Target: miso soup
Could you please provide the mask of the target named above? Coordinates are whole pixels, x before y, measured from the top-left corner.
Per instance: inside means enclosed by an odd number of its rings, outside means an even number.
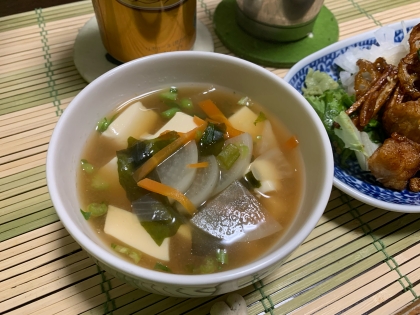
[[[303,189],[303,169],[298,140],[259,101],[218,86],[186,84],[148,93],[121,104],[115,104],[116,109],[100,121],[87,142],[81,158],[77,181],[82,215],[110,249],[128,261],[150,269],[177,274],[201,274],[218,272],[239,267],[257,259],[271,248],[287,230],[297,213]]]

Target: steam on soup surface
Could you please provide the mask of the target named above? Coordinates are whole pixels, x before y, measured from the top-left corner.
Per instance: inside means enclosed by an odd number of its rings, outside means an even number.
[[[296,214],[302,192],[303,168],[297,139],[264,108],[246,96],[215,86],[186,85],[150,93],[127,102],[99,122],[85,147],[78,176],[78,187],[83,214],[99,236],[117,254],[134,263],[147,268],[180,274],[197,274],[218,272],[242,266],[266,253],[288,228]]]

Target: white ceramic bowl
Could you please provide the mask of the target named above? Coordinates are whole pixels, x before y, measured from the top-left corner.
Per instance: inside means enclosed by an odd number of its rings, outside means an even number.
[[[300,245],[312,230],[321,216],[328,201],[332,185],[333,171],[333,159],[330,144],[326,133],[315,112],[299,93],[283,80],[261,67],[240,59],[220,54],[201,52],[174,52],[150,56],[127,63],[112,70],[95,80],[75,97],[60,119],[52,135],[47,156],[47,180],[52,201],[61,220],[71,235],[95,260],[100,266],[117,277],[137,287],[157,294],[187,297],[195,297],[215,295],[239,289],[263,278],[280,266],[283,261]],[[118,105],[134,97],[153,90],[188,82],[211,83],[226,87],[245,94],[267,107],[272,113],[280,118],[299,140],[305,168],[305,181],[303,197],[296,219],[280,241],[266,254],[255,261],[237,269],[208,275],[174,275],[146,269],[127,262],[116,255],[95,234],[79,212],[80,207],[76,187],[76,173],[86,139],[95,128],[97,121]]]
[[[339,189],[351,196],[367,204],[383,209],[400,212],[415,213],[420,212],[420,194],[411,192],[407,190],[401,191],[396,191],[385,188],[378,182],[374,178],[371,174],[362,171],[355,160],[349,168],[343,169],[337,162],[334,168],[334,185]],[[342,54],[351,47],[359,47],[368,48],[377,44],[374,34],[377,30],[374,30],[349,38],[331,45],[303,59],[290,69],[285,78],[296,90],[300,91],[309,68],[326,72],[336,80],[338,79],[338,68],[334,63],[335,58]],[[395,31],[395,35],[394,42],[400,42],[403,38],[403,34],[401,22],[390,25]],[[420,19],[405,21],[406,29],[410,29],[415,25],[420,23]]]

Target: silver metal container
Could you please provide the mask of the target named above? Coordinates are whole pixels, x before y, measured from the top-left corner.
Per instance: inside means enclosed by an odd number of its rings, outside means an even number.
[[[267,40],[283,42],[295,41],[306,37],[312,30],[317,16],[323,4],[323,0],[236,0],[237,6],[236,14],[237,22],[245,31],[255,37]]]

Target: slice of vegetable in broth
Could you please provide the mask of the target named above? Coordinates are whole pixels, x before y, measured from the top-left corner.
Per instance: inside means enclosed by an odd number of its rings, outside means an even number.
[[[201,209],[191,220],[194,225],[200,229],[224,241],[221,243],[231,243],[237,241],[253,241],[268,236],[281,230],[283,228],[262,205],[255,196],[251,194],[247,188],[242,185],[239,181],[235,181],[218,195],[207,203],[203,205]]]
[[[174,199],[182,204],[189,214],[192,215],[197,211],[196,207],[192,204],[190,200],[181,192],[171,187],[150,179],[148,178],[144,178],[138,182],[138,186],[152,192]]]
[[[158,174],[161,182],[162,183],[171,187],[183,193],[190,187],[193,181],[196,174],[197,169],[188,167],[188,164],[194,164],[198,162],[198,150],[195,141],[191,141],[185,145],[164,161],[156,168]]]
[[[180,148],[190,141],[195,139],[197,132],[203,132],[207,126],[207,122],[204,122],[203,124],[187,132],[180,135],[179,138],[174,141],[162,149],[150,158],[134,172],[133,177],[137,182],[144,178],[162,162],[170,156]]]
[[[194,206],[198,207],[206,201],[211,195],[216,186],[217,182],[219,178],[219,169],[218,164],[216,159],[213,155],[209,155],[211,156],[200,157],[200,162],[207,162],[208,166],[204,168],[197,169],[196,175],[193,182],[185,194],[186,197],[191,201]],[[176,206],[179,211],[183,212],[184,210],[181,204],[177,203]]]
[[[252,137],[247,133],[243,133],[240,135],[226,140],[225,145],[233,144],[239,147],[242,146],[239,157],[231,167],[231,168],[227,170],[223,169],[220,170],[220,178],[214,191],[212,195],[218,194],[236,180],[242,177],[246,172],[251,160],[253,148],[253,144]]]
[[[118,151],[116,152],[118,160],[117,159],[119,182],[126,192],[127,197],[131,202],[141,197],[145,193],[137,185],[137,181],[133,179],[133,174],[137,169],[143,165],[155,155],[170,144],[179,139],[179,135],[175,132],[169,132],[154,139],[139,141],[129,138],[130,145],[127,149]]]

